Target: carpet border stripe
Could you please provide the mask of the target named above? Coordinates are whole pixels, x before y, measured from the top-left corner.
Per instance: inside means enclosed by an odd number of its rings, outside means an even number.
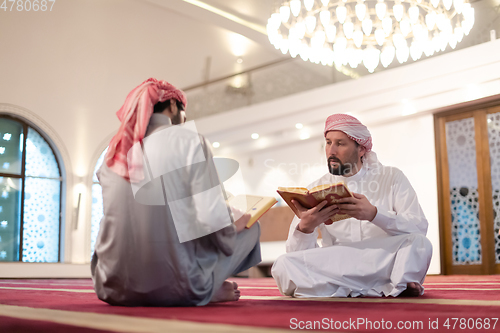
[[[259,327],[255,326],[238,326],[229,324],[183,321],[177,320],[148,318],[129,316],[88,312],[80,312],[39,308],[34,308],[21,306],[5,305],[0,304],[0,315],[14,318],[30,320],[37,320],[94,329],[105,330],[115,332],[140,333],[188,332],[227,333],[250,333],[254,332],[263,333],[270,333],[287,332],[290,330],[284,329]]]

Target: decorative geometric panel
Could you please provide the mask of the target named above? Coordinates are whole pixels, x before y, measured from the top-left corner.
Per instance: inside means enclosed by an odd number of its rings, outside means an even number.
[[[459,188],[463,186],[477,188],[476,146],[475,139],[474,118],[468,118],[446,123],[446,140],[448,160],[450,188],[457,187]]]
[[[493,232],[495,239],[495,244],[496,264],[500,263],[500,237],[499,233],[500,227],[500,157],[500,112],[496,113],[488,114],[488,132],[491,169],[492,193],[494,215]]]
[[[42,136],[36,131],[30,127],[28,130],[28,134],[26,144],[26,176],[42,177],[59,178],[60,176],[59,166],[51,148]]]
[[[23,256],[22,260],[25,262],[57,262],[59,258],[60,206],[60,189],[61,183],[59,180],[34,178],[26,177],[25,194],[23,231]]]
[[[477,187],[476,146],[475,141],[474,118],[468,118],[446,123],[446,138],[449,173],[451,214],[452,225],[453,265],[478,264],[482,262],[480,238],[479,209]]]
[[[99,230],[100,222],[103,216],[103,208],[102,189],[100,184],[92,184],[92,203],[91,226],[91,255],[94,251],[97,235]]]
[[[19,261],[19,248],[20,240],[19,236],[20,224],[20,209],[21,197],[22,179],[18,178],[0,177],[0,261]]]
[[[450,191],[452,218],[453,261],[453,265],[476,264],[481,264],[481,252],[480,235],[478,194],[476,189],[472,189],[465,187],[453,188]]]
[[[20,123],[11,119],[1,118],[0,125],[0,172],[21,175],[22,157],[23,133],[23,125]]]

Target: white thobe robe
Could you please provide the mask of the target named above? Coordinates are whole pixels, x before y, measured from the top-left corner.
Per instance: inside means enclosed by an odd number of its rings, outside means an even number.
[[[416,194],[405,175],[397,168],[378,165],[379,167],[367,169],[364,165],[358,173],[350,177],[335,176],[328,173],[307,187],[344,181],[352,192],[363,194],[377,209],[377,214],[372,221],[363,221],[352,218],[335,222],[330,225],[321,224],[313,233],[305,234],[296,229],[300,221],[296,216],[292,221],[286,245],[287,254],[280,256],[273,265],[272,274],[282,294],[299,297],[396,296],[406,289],[409,282],[414,282],[422,285],[429,265],[432,253],[431,243],[425,236],[427,231],[428,223],[418,202]],[[318,229],[322,231],[322,248],[317,244]]]
[[[150,169],[155,159],[162,159],[168,169],[170,163],[190,166],[185,168],[178,168],[173,176],[157,178],[165,189],[165,199],[163,191],[158,194],[164,204],[149,204],[143,197],[142,201],[135,197],[130,183],[112,171],[104,163],[97,175],[102,186],[104,215],[101,221],[91,266],[94,288],[99,299],[114,305],[147,306],[178,306],[205,305],[230,275],[247,269],[260,262],[259,224],[236,235],[234,224],[222,228],[219,220],[221,215],[210,209],[219,198],[227,211],[224,200],[215,196],[200,199],[199,193],[213,193],[207,190],[219,184],[209,144],[202,136],[193,137],[180,126],[176,126],[163,137],[164,143],[160,149],[166,151],[177,150],[177,154],[167,156],[152,152],[148,155]],[[170,126],[170,118],[160,114],[152,114],[146,137]],[[197,150],[201,150],[207,162],[190,165]],[[184,200],[180,210],[164,203],[180,198]],[[199,231],[208,225],[208,232],[214,225],[216,231],[198,238]],[[182,224],[189,225],[187,232]],[[175,208],[178,216],[173,216]],[[191,229],[192,235],[186,235]]]

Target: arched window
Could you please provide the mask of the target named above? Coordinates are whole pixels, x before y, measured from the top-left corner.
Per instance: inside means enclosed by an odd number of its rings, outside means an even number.
[[[41,133],[22,120],[5,115],[0,115],[0,261],[47,262],[60,262],[61,194],[63,181],[59,164],[53,149]]]
[[[104,161],[104,157],[107,151],[107,147],[102,153],[99,158],[95,166],[93,175],[92,194],[92,203],[91,226],[91,256],[94,251],[95,245],[96,240],[99,229],[100,222],[103,216],[103,208],[102,189],[96,174],[99,169]]]

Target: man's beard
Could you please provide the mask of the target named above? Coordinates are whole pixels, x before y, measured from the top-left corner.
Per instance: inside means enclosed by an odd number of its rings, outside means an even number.
[[[331,156],[327,160],[329,172],[333,175],[342,176],[350,174],[354,166],[355,169],[357,167],[351,163],[342,163],[338,158]],[[338,164],[332,167],[331,162],[335,162]]]

